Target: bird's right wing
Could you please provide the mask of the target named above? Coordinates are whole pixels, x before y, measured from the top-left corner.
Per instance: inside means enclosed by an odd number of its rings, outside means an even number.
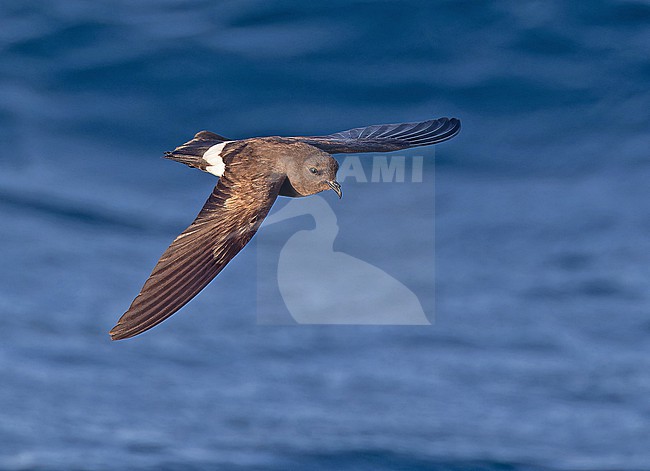
[[[125,339],[139,334],[155,326],[176,312],[200,292],[251,239],[267,214],[278,195],[283,179],[271,181],[260,175],[251,175],[244,166],[238,166],[236,161],[221,178],[194,222],[173,241],[160,259],[138,295],[110,333],[112,340]]]
[[[440,118],[421,122],[375,125],[347,130],[324,136],[293,137],[289,138],[304,142],[332,154],[340,153],[387,152],[420,146],[435,144],[452,138],[459,132],[461,127],[460,120],[453,118]]]

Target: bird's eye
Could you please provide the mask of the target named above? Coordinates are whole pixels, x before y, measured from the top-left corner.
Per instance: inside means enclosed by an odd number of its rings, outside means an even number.
[[[318,172],[318,170],[316,168],[312,167],[308,169],[310,170],[309,171],[313,174],[317,174]]]

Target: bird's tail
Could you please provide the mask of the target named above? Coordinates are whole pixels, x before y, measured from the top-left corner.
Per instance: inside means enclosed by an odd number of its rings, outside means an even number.
[[[191,167],[198,168],[204,171],[210,165],[203,157],[206,151],[212,146],[231,140],[209,131],[201,131],[195,135],[193,139],[183,144],[170,152],[165,152],[164,157],[187,165]]]

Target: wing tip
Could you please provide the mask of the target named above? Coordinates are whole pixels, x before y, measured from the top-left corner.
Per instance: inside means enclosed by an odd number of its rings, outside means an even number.
[[[121,340],[134,337],[141,334],[154,327],[164,320],[169,316],[151,322],[149,317],[144,318],[133,315],[133,311],[130,309],[119,319],[114,327],[108,332],[112,341]],[[174,310],[170,315],[176,312],[178,310]],[[137,300],[141,294],[135,299]]]
[[[136,322],[133,322],[133,319],[126,318],[130,311],[127,311],[117,322],[115,326],[108,332],[109,335],[113,341],[127,339],[135,336],[143,332],[148,329]]]
[[[417,145],[426,145],[437,144],[448,140],[456,136],[461,131],[461,123],[460,119],[453,117],[443,117],[430,121],[437,124],[441,123],[435,133],[423,142]]]
[[[126,329],[119,323],[118,322],[108,333],[112,341],[122,340],[133,336],[134,335],[129,335]]]
[[[445,131],[447,132],[444,134],[448,134],[445,138],[445,140],[449,139],[457,135],[460,131],[462,126],[461,125],[461,120],[458,118],[453,117],[451,118],[446,118],[451,127],[449,131]]]
[[[121,340],[126,337],[119,336],[121,335],[113,330],[112,330],[107,334],[109,334],[111,341],[116,341]]]

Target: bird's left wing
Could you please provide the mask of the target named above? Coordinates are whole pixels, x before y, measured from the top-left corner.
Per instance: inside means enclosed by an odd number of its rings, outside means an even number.
[[[375,125],[347,130],[324,136],[293,137],[288,139],[299,140],[332,154],[339,153],[387,152],[414,147],[436,144],[452,138],[460,131],[461,125],[457,118],[440,118],[419,122]]]
[[[270,179],[261,175],[251,175],[244,166],[238,166],[235,161],[220,179],[206,203],[193,223],[175,239],[160,259],[138,295],[110,333],[112,340],[125,339],[139,334],[155,326],[176,312],[201,291],[252,238],[276,199],[284,178]]]

